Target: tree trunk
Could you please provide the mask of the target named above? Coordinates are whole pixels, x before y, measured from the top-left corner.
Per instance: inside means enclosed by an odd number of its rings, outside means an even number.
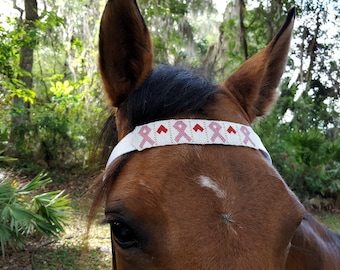
[[[247,60],[249,57],[248,50],[248,46],[246,38],[246,29],[244,23],[244,18],[245,4],[244,0],[240,0],[239,3],[239,10],[240,28],[239,32],[240,38],[240,42],[242,46],[243,50],[244,59]]]
[[[14,157],[20,157],[20,145],[24,140],[27,130],[26,126],[29,121],[29,109],[31,104],[20,97],[14,95],[13,100],[13,105],[12,122],[10,135],[9,142],[9,146],[6,151],[6,155]],[[30,33],[35,27],[35,21],[38,19],[37,2],[36,0],[25,0],[25,19],[20,18],[23,22],[24,28],[25,26],[26,33]],[[33,56],[34,50],[35,40],[31,41],[21,47],[20,62],[20,68],[29,74],[33,73],[32,72],[33,62]],[[17,78],[23,82],[23,87],[27,89],[32,89],[32,76],[28,75],[24,75]],[[18,8],[15,0],[13,2],[13,7],[18,10],[22,15],[22,9]]]
[[[267,43],[269,43],[278,31],[281,24],[280,20],[277,19],[280,18],[284,18],[282,10],[283,5],[282,0],[274,0],[276,1],[271,1],[270,8],[270,10],[269,10],[266,22],[267,26]]]

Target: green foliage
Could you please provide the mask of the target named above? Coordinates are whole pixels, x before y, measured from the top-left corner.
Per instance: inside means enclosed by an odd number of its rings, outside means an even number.
[[[204,37],[200,38],[194,37],[194,33],[201,34],[200,31],[196,31],[196,21],[193,17],[198,17],[203,14],[210,13],[215,13],[212,0],[196,1],[198,0],[187,0],[189,1],[180,0],[160,1],[140,0],[138,3],[141,9],[141,11],[152,33],[153,43],[155,50],[155,61],[158,65],[160,63],[181,64],[199,66],[198,62],[203,55],[199,53],[207,49],[202,48]]]
[[[256,129],[271,154],[275,166],[288,184],[299,196],[302,199],[310,198],[318,196],[333,196],[340,192],[340,158],[340,138],[335,141],[330,141],[320,130],[316,129],[305,132],[295,131],[290,127],[289,123],[283,123],[276,116],[275,112],[267,119],[259,123]]]
[[[13,158],[0,155],[0,162],[9,162],[17,160],[18,159]]]
[[[286,138],[287,148],[290,152],[289,157],[291,161],[291,167],[286,167],[285,173],[292,188],[295,188],[299,194],[306,196],[310,196],[335,194],[340,191],[340,173],[339,160],[335,160],[335,156],[339,154],[340,146],[340,140],[333,142],[330,141],[317,131],[311,131],[307,133],[293,132]]]
[[[74,35],[70,37],[69,45],[61,36],[65,30],[65,18],[58,17],[56,12],[49,12],[43,11],[40,19],[35,22],[35,27],[29,29],[29,34],[25,25],[21,24],[19,20],[8,20],[5,27],[0,26],[0,34],[3,41],[0,45],[0,77],[1,81],[0,92],[0,118],[5,121],[0,121],[0,151],[6,151],[12,148],[16,148],[16,157],[20,157],[20,164],[32,163],[32,168],[38,164],[46,168],[53,168],[63,166],[83,165],[84,161],[91,152],[95,143],[94,137],[99,133],[101,121],[98,120],[103,109],[98,85],[97,74],[91,74],[91,78],[88,77],[86,55],[86,51],[84,37]],[[35,50],[32,74],[26,73],[20,69],[20,51],[23,46],[28,46]],[[21,79],[24,75],[30,77],[33,81],[33,89],[26,89]],[[24,119],[23,115],[30,121],[12,121],[16,118]],[[23,102],[14,102],[14,97],[20,98]],[[13,141],[13,133],[21,139]],[[24,102],[28,102],[31,106],[24,106]],[[69,62],[75,62],[76,67],[72,66]],[[94,55],[91,59],[95,62],[96,57]]]
[[[0,184],[0,242],[3,256],[7,245],[15,249],[23,247],[27,236],[32,234],[38,232],[51,236],[55,236],[64,231],[63,227],[65,224],[67,216],[69,213],[69,206],[70,202],[67,195],[63,195],[63,191],[52,191],[34,195],[39,189],[52,181],[44,174],[39,174],[30,182],[23,186],[18,186],[16,182],[12,182],[8,180],[3,180]]]
[[[105,120],[103,113],[105,106],[102,101],[101,91],[97,74],[95,41],[97,36],[97,24],[100,16],[99,9],[94,7],[99,3],[66,1],[57,5],[49,2],[51,12],[43,11],[35,22],[33,27],[28,28],[19,20],[9,20],[11,27],[3,27],[0,32],[4,37],[4,43],[0,45],[0,49],[8,53],[0,53],[4,63],[0,68],[0,74],[4,74],[5,79],[0,89],[1,100],[5,100],[5,106],[1,106],[0,113],[1,119],[7,119],[0,122],[0,150],[15,148],[21,161],[16,164],[25,164],[32,162],[29,166],[33,168],[37,164],[47,168],[82,166],[91,163],[93,149],[102,124]],[[206,10],[212,10],[212,0],[201,1],[189,0],[191,1],[175,0],[173,1],[163,1],[152,4],[148,1],[139,1],[146,19],[153,33],[156,56],[156,61],[164,63],[171,61],[178,63],[186,61],[190,63],[192,54],[187,52],[186,48],[192,40],[187,40],[194,28],[188,23],[187,17],[192,13],[199,14]],[[25,46],[34,49],[34,61],[31,75],[23,72],[19,67],[20,61],[20,49]],[[20,79],[23,75],[28,76],[32,79],[33,83],[32,89],[25,89],[24,84]],[[17,103],[13,105],[13,97],[18,97],[25,101],[31,105],[26,108],[23,103]],[[207,51],[207,45],[199,40],[199,51]],[[23,115],[27,116],[28,121],[12,121]],[[16,134],[21,139],[13,141],[11,135]],[[91,5],[91,9],[84,9],[84,5]],[[63,17],[58,15],[62,9]],[[82,20],[85,16],[89,20]]]
[[[13,30],[7,30],[0,25],[0,37],[1,41],[0,48],[0,71],[1,79],[0,96],[3,103],[8,105],[10,101],[9,97],[17,95],[31,101],[34,97],[34,93],[29,89],[25,89],[23,82],[19,78],[20,76],[29,75],[23,70],[19,67],[20,55],[20,48],[27,45],[31,43],[30,38],[26,38],[27,34],[24,27],[19,27],[16,25],[17,21],[8,19],[7,23],[15,27]],[[9,95],[5,95],[6,91],[9,91]]]
[[[32,163],[26,166],[36,170],[36,166],[51,168],[70,166],[87,166],[92,160],[92,151],[106,115],[97,70],[97,46],[98,26],[101,8],[97,1],[74,1],[48,2],[46,11],[42,11],[33,27],[28,27],[19,19],[8,19],[0,25],[0,119],[0,151],[13,147],[17,149],[20,164]],[[338,143],[340,119],[339,114],[339,58],[337,52],[339,48],[339,28],[336,22],[339,15],[335,0],[318,2],[307,0],[297,7],[297,22],[288,67],[281,88],[281,97],[270,116],[259,124],[258,131],[272,155],[275,164],[285,179],[301,196],[332,195],[339,191],[339,158]],[[266,45],[282,24],[287,10],[297,3],[291,0],[246,2],[243,15],[244,33],[240,31],[240,6],[235,6],[234,1],[227,1],[225,11],[218,10],[225,20],[217,19],[217,11],[213,6],[214,1],[182,0],[139,0],[138,4],[152,34],[156,64],[163,63],[190,65],[206,74],[214,81],[221,82],[243,62],[246,55],[251,56]],[[34,49],[34,60],[32,73],[28,74],[20,68],[20,51],[24,46]],[[22,80],[24,76],[33,80],[32,88],[28,90]],[[13,104],[14,96],[30,103],[30,108],[21,103]],[[13,131],[21,137],[15,144],[10,140]],[[28,121],[14,122],[13,118],[25,115]],[[288,111],[293,119],[286,120]],[[330,23],[334,31],[327,31]],[[244,34],[246,44],[240,41]]]

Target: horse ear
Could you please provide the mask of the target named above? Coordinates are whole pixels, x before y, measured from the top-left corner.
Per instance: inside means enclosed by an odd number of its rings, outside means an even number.
[[[264,115],[269,111],[272,104],[276,101],[277,97],[276,89],[279,85],[280,79],[285,68],[288,54],[295,16],[295,8],[289,9],[289,12],[285,22],[280,31],[266,47],[249,59],[234,73],[225,81],[221,85],[232,93],[247,113],[251,122],[253,122],[256,118]]]
[[[99,65],[105,91],[112,105],[118,107],[124,101],[131,91],[135,89],[142,83],[152,70],[153,55],[150,35],[146,25],[137,5],[135,0],[109,0],[107,3],[101,19],[99,39]]]

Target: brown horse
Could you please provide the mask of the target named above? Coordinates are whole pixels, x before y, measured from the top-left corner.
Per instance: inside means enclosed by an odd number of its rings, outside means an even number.
[[[149,32],[134,0],[109,0],[101,20],[99,47],[100,53],[99,64],[106,94],[112,106],[117,108],[115,114],[119,143],[112,153],[105,171],[96,184],[97,191],[91,212],[93,218],[101,200],[105,200],[105,213],[107,222],[111,225],[113,256],[113,267],[118,270],[133,269],[205,269],[276,269],[340,269],[340,237],[319,224],[309,215],[272,165],[270,158],[261,141],[250,127],[257,117],[265,116],[276,99],[276,89],[285,66],[292,32],[295,10],[290,9],[285,23],[277,35],[264,49],[248,60],[233,74],[219,85],[214,85],[205,79],[183,68],[166,66],[153,67],[153,52]]]

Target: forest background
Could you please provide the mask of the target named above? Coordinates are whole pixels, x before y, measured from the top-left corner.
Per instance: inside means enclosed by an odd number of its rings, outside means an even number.
[[[21,244],[18,231],[28,234],[34,225],[54,235],[63,231],[65,210],[68,206],[67,198],[58,192],[46,193],[28,200],[24,206],[29,208],[32,201],[40,207],[34,215],[41,224],[29,224],[26,231],[19,226],[32,220],[32,213],[28,213],[24,222],[22,194],[26,194],[52,181],[55,187],[64,187],[74,201],[70,203],[73,210],[82,212],[81,216],[71,218],[71,225],[76,229],[84,216],[90,200],[78,200],[85,192],[93,175],[103,169],[105,158],[101,159],[101,151],[110,149],[98,142],[101,130],[110,112],[104,97],[97,66],[97,48],[100,16],[106,1],[80,0],[1,0],[0,21],[0,210],[2,218],[0,241],[3,253],[7,244]],[[339,135],[340,91],[340,5],[338,0],[299,0],[228,1],[210,0],[139,0],[138,4],[152,33],[156,64],[174,64],[192,68],[217,83],[221,81],[234,71],[239,65],[266,45],[280,28],[290,7],[297,6],[297,14],[291,50],[279,90],[281,97],[270,115],[256,123],[255,128],[271,155],[276,168],[305,205],[313,209],[340,212],[340,139]],[[15,208],[21,215],[8,214],[9,221],[4,222],[4,210],[14,198],[18,201]],[[23,264],[16,254],[7,258],[4,265],[16,261],[18,265]],[[24,179],[24,186],[16,180],[7,185],[7,181],[14,173],[16,179]],[[73,253],[68,248],[59,250],[70,260]],[[42,209],[50,210],[51,216],[36,216]],[[42,265],[46,263],[46,249],[41,256]],[[57,258],[57,264],[65,265],[65,258]],[[34,254],[30,251],[30,263],[33,269]],[[50,204],[56,197],[60,198],[57,204]],[[74,253],[79,257],[79,249],[73,249]],[[48,206],[39,203],[45,199]],[[78,232],[72,231],[70,238]],[[69,269],[75,269],[72,263]]]
[[[292,6],[297,5],[297,19],[288,65],[280,88],[281,98],[269,117],[257,123],[256,129],[272,156],[274,164],[290,186],[302,200],[318,196],[332,198],[340,205],[340,156],[339,119],[340,103],[339,99],[340,31],[340,6],[338,1],[229,1],[195,0],[140,0],[139,5],[152,32],[156,64],[164,63],[190,66],[199,70],[215,82],[221,81],[236,69],[241,63],[267,44],[277,31],[285,18],[286,11]],[[94,150],[103,124],[109,112],[103,97],[97,66],[98,25],[105,1],[63,1],[35,0],[7,1],[1,17],[0,34],[0,154],[17,158],[15,165],[23,171],[82,169],[98,163]]]
[[[139,0],[138,4],[152,33],[156,65],[161,63],[189,66],[204,74],[214,82],[220,82],[235,70],[240,64],[266,45],[282,25],[288,9],[293,6],[297,6],[297,15],[292,46],[287,65],[279,90],[281,97],[270,115],[256,123],[255,128],[271,155],[275,166],[302,201],[311,207],[336,211],[340,208],[340,99],[339,83],[340,79],[340,5],[338,0],[317,1],[313,0],[272,0],[254,1],[236,0],[232,1],[206,0]],[[101,129],[110,113],[104,98],[97,66],[97,51],[99,20],[106,1],[78,0],[2,0],[0,16],[0,165],[3,170],[13,170],[29,176],[45,171],[57,182],[68,182],[74,171],[90,173],[104,168],[99,153],[103,146],[97,144]]]

